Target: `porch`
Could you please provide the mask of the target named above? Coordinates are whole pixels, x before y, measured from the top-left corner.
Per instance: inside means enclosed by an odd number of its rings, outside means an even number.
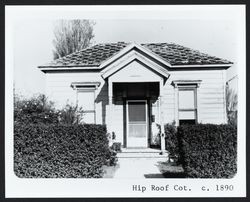
[[[155,157],[160,153],[165,154],[165,139],[161,106],[161,86],[164,83],[158,82],[113,82],[109,84],[109,104],[107,110],[107,121],[108,131],[115,136],[114,142],[121,142],[123,149],[124,156],[137,156],[133,154],[144,156]],[[156,146],[160,146],[160,150],[152,149]]]
[[[158,125],[161,132],[160,136],[161,152],[165,153],[164,131],[163,120],[163,113],[161,109],[162,105],[163,87],[170,74],[168,72],[152,55],[143,54],[135,47],[134,47],[115,61],[111,61],[104,65],[109,65],[102,73],[102,77],[108,85],[108,105],[106,109],[107,125],[108,132],[111,134],[115,134],[117,142],[121,142],[124,148],[129,148],[133,147],[140,148],[150,148],[152,141],[152,125]]]

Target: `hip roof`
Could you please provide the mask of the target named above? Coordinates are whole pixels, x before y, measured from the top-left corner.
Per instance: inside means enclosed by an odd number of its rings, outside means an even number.
[[[142,43],[141,46],[147,49],[160,58],[167,62],[172,66],[185,65],[229,65],[233,63],[229,61],[215,56],[202,53],[199,51],[189,48],[173,43]],[[39,68],[68,67],[97,67],[101,65],[105,61],[111,58],[121,51],[131,43],[120,42],[116,43],[103,43],[97,44],[87,48],[73,53],[55,60],[47,64],[39,66]]]

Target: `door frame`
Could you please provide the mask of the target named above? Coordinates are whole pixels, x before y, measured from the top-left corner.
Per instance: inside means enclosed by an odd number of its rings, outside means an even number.
[[[145,110],[146,122],[146,135],[145,139],[146,143],[146,148],[148,148],[148,137],[149,133],[148,135],[149,126],[148,111],[148,100],[146,99],[137,99],[135,100],[131,99],[127,99],[126,102],[126,146],[128,149],[128,140],[129,128],[128,126],[129,122],[128,118],[129,120],[128,111],[128,103],[131,102],[143,102],[145,103],[145,107],[146,111]]]

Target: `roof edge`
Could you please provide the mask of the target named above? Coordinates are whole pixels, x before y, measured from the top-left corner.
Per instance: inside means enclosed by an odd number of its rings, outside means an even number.
[[[92,70],[94,71],[104,69],[100,66],[92,66],[94,67],[87,66],[89,67],[83,66],[45,66],[38,66],[38,67],[42,72],[57,71],[66,71],[83,70]],[[211,64],[193,65],[174,65],[168,66],[170,69],[175,70],[192,69],[201,68],[197,70],[201,70],[206,68],[215,69],[227,69],[233,65],[235,63],[232,63],[228,64]]]
[[[228,68],[234,64],[235,63],[224,64],[217,63],[213,64],[198,64],[200,65],[196,64],[180,65],[171,65],[172,68],[189,68],[193,67],[191,68],[200,67],[228,67]]]

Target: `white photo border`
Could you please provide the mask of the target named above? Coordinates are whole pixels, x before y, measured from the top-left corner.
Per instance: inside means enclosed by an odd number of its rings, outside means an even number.
[[[93,198],[141,197],[145,198],[152,197],[181,197],[246,197],[246,93],[246,61],[246,54],[245,5],[196,5],[146,6],[131,6],[6,6],[5,13],[5,34],[6,38],[5,57],[6,64],[5,69],[5,172],[5,189],[7,198],[32,198],[36,197],[45,198],[66,197],[77,198],[82,197]],[[240,59],[237,66],[241,67],[238,71],[239,80],[238,87],[239,91],[238,96],[239,101],[238,116],[238,167],[236,176],[231,179],[147,179],[143,180],[133,179],[38,179],[25,179],[19,178],[14,174],[13,165],[13,97],[13,82],[14,68],[13,33],[14,25],[16,20],[24,20],[31,17],[38,20],[45,19],[57,18],[61,16],[65,18],[83,18],[90,19],[94,18],[109,19],[125,19],[147,19],[150,15],[150,19],[173,19],[172,14],[178,12],[183,14],[177,19],[196,19],[198,15],[200,19],[211,19],[216,16],[215,20],[219,18],[216,15],[211,15],[211,10],[213,14],[220,13],[219,17],[223,19],[237,20],[238,24],[239,38],[238,42],[240,53]],[[163,186],[170,185],[171,187],[175,185],[183,186],[187,185],[192,187],[192,191],[186,192],[171,191],[159,192],[147,191],[143,192],[132,192],[132,185],[140,185],[149,187],[153,184],[159,186]],[[234,185],[234,190],[230,192],[216,191],[215,185]],[[210,188],[210,192],[202,191],[202,186]]]

